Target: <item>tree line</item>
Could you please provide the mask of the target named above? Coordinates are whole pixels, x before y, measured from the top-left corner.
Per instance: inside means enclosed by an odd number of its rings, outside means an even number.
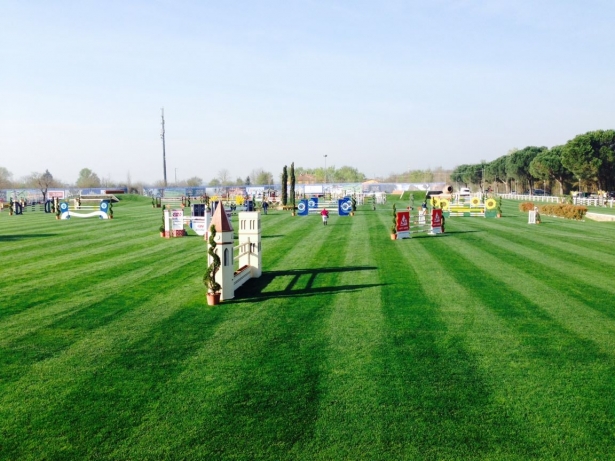
[[[579,135],[565,144],[552,147],[543,147],[529,146],[522,149],[514,149],[490,162],[483,161],[478,164],[463,164],[454,169],[450,177],[452,181],[469,187],[473,185],[483,189],[489,187],[498,192],[503,188],[505,192],[513,192],[521,193],[534,190],[537,184],[543,185],[545,190],[550,190],[553,194],[555,185],[560,195],[568,194],[572,189],[597,192],[615,190],[615,130],[596,130]]]

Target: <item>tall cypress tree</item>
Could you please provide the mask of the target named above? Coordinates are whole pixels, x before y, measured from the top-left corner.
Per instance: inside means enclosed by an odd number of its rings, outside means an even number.
[[[291,163],[290,172],[290,194],[291,204],[293,208],[294,211],[295,207],[295,177],[294,162]]]
[[[281,197],[283,206],[286,206],[288,201],[288,191],[287,193],[288,177],[287,167],[286,164],[283,168],[282,177],[282,195]]]

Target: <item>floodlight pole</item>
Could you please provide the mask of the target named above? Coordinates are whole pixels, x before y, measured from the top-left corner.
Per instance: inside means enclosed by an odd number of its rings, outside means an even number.
[[[324,157],[324,166],[325,164],[324,173],[324,182],[326,186],[327,180],[327,154],[325,154]]]
[[[164,187],[167,187],[167,175],[166,162],[165,141],[165,131],[164,112],[164,108],[161,109],[162,115],[162,129],[161,134],[163,153],[163,163],[164,183]]]

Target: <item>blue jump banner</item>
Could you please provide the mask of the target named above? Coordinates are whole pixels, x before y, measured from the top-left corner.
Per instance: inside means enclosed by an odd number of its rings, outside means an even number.
[[[338,200],[338,212],[339,216],[347,216],[349,215],[352,208],[352,205],[351,200],[348,196],[344,198]]]
[[[301,200],[300,200],[297,206],[298,214],[300,216],[307,216],[309,212],[308,201],[307,199],[303,199]]]
[[[317,209],[318,207],[318,199],[317,197],[313,197],[308,200],[308,209],[310,210]]]

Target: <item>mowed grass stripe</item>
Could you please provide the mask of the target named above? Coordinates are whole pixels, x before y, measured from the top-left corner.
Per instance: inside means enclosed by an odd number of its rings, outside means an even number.
[[[589,308],[611,319],[615,316],[611,301],[614,289],[606,272],[601,269],[602,262],[588,257],[570,261],[564,253],[562,259],[557,259],[557,251],[544,253],[532,243],[525,240],[527,233],[513,230],[508,234],[496,226],[484,221],[475,221],[466,224],[464,228],[469,234],[463,234],[465,240],[475,242],[483,252],[492,254],[496,259],[492,260],[493,268],[502,264],[514,265],[518,270],[531,276],[531,280],[539,279],[551,287],[550,292],[566,306],[571,303],[576,306],[583,305],[582,311],[585,312]],[[536,287],[536,296],[541,299],[550,296],[543,290]],[[609,260],[608,256],[601,256],[604,261]],[[586,275],[593,269],[593,276]],[[599,248],[606,248],[607,244]]]
[[[489,220],[492,224],[495,220],[498,226],[506,227],[510,229],[515,229],[517,233],[527,234],[529,238],[534,238],[538,245],[554,242],[559,242],[565,247],[569,245],[574,248],[581,248],[589,253],[595,252],[596,245],[607,244],[604,248],[604,255],[615,256],[615,246],[609,244],[615,241],[615,226],[608,222],[597,222],[589,220],[578,221],[546,216],[542,216],[542,223],[538,225],[528,225],[528,214],[516,211],[511,214],[504,214],[503,219]]]
[[[36,258],[46,263],[45,259],[54,257],[59,254],[80,257],[86,254],[93,256],[99,253],[107,253],[111,254],[134,245],[133,239],[126,239],[121,237],[129,232],[131,237],[138,239],[150,238],[152,242],[158,235],[154,229],[141,229],[132,225],[111,229],[101,223],[101,226],[90,229],[83,236],[72,232],[68,236],[58,235],[51,237],[38,237],[38,234],[32,234],[28,240],[36,245],[28,251],[24,251],[21,247],[21,241],[11,242],[17,250],[9,255],[4,255],[5,258],[20,261],[26,261]]]
[[[40,297],[48,296],[52,297],[61,295],[50,288],[56,285],[72,290],[94,284],[99,280],[104,280],[149,264],[159,264],[165,259],[167,255],[181,247],[177,242],[163,242],[154,240],[150,236],[133,240],[131,245],[124,245],[117,248],[101,247],[93,247],[91,251],[75,253],[61,252],[49,258],[38,269],[36,260],[26,264],[19,265],[17,271],[11,271],[11,280],[13,287],[6,291],[7,303],[19,302],[22,295],[31,296],[32,291],[45,287],[36,294]],[[38,277],[32,277],[32,271],[40,271]]]
[[[111,323],[93,330],[56,356],[44,361],[32,364],[25,375],[5,389],[0,399],[0,418],[4,423],[1,429],[3,437],[7,441],[5,450],[13,459],[29,452],[42,453],[40,458],[52,458],[61,454],[70,458],[80,457],[79,454],[71,455],[73,447],[88,447],[84,440],[78,439],[83,427],[71,424],[85,408],[66,405],[74,400],[70,395],[85,395],[98,391],[92,385],[95,376],[103,371],[115,358],[117,354],[148,335],[151,329],[178,310],[186,303],[194,302],[194,296],[192,292],[185,293],[185,287],[171,284],[164,292],[155,294],[152,298],[130,310]],[[185,265],[166,274],[171,277],[180,279],[193,270],[191,266]],[[30,434],[36,434],[35,438],[30,440]]]
[[[5,346],[11,341],[51,324],[64,317],[73,315],[80,310],[104,301],[114,296],[121,296],[123,292],[132,293],[146,299],[158,293],[157,287],[162,288],[170,284],[178,284],[177,280],[173,279],[171,274],[179,267],[190,267],[193,272],[201,266],[202,256],[196,253],[186,255],[180,252],[165,259],[165,263],[157,267],[149,265],[133,270],[126,274],[103,280],[82,289],[73,291],[68,290],[62,297],[50,301],[46,304],[33,306],[17,314],[2,320],[0,327],[3,333],[0,339],[0,345]],[[189,277],[179,285],[194,284],[194,279]]]
[[[418,368],[419,380],[431,380],[431,394],[418,399],[417,407],[424,408],[417,438],[422,453],[427,452],[434,457],[475,459],[480,458],[528,459],[537,457],[541,448],[540,440],[533,440],[534,428],[523,411],[532,409],[526,398],[532,391],[527,385],[526,370],[519,370],[513,365],[523,349],[515,332],[491,311],[491,305],[500,301],[499,293],[492,291],[485,292],[484,302],[477,298],[460,274],[464,274],[468,260],[457,258],[454,266],[433,256],[442,252],[443,240],[453,237],[437,237],[417,240],[403,250],[409,263],[414,269],[419,282],[434,308],[433,316],[438,323],[439,329],[433,332],[434,340],[443,350],[426,359],[441,360],[440,371],[434,375],[430,367]]]
[[[382,366],[380,354],[383,341],[383,318],[380,299],[381,285],[369,243],[368,219],[361,215],[350,218],[341,218],[332,223],[343,231],[344,242],[335,243],[335,250],[329,253],[338,255],[336,262],[343,270],[335,282],[342,288],[332,296],[329,302],[332,309],[325,333],[327,348],[320,388],[318,416],[312,439],[298,450],[294,459],[340,459],[359,456],[368,457],[376,453],[382,436],[378,414],[382,389],[377,377]],[[319,453],[318,457],[314,458],[314,453]]]
[[[539,225],[529,225],[523,229],[516,228],[512,233],[510,227],[503,228],[491,220],[487,222],[468,221],[466,228],[486,232],[487,236],[498,235],[524,246],[529,250],[533,249],[546,255],[550,255],[561,260],[579,263],[577,269],[591,268],[593,272],[607,272],[611,269],[615,269],[615,258],[611,258],[609,253],[615,245],[615,224],[608,234],[606,231],[600,241],[593,241],[591,248],[587,248],[583,241],[583,237],[569,238],[565,240],[552,232],[559,226]],[[576,269],[570,274],[577,274]],[[578,274],[579,278],[583,278],[582,274]]]
[[[383,412],[388,416],[384,448],[393,459],[480,457],[497,450],[499,446],[513,448],[516,442],[516,436],[524,430],[510,419],[499,421],[500,430],[494,432],[490,426],[500,409],[493,401],[488,381],[480,368],[479,356],[465,343],[464,330],[473,324],[471,309],[459,307],[443,294],[443,286],[447,286],[449,268],[434,263],[433,258],[422,248],[443,237],[419,236],[409,240],[391,242],[388,238],[386,220],[380,230],[374,229],[374,245],[390,245],[389,251],[381,252],[387,280],[397,281],[387,284],[385,290],[389,298],[385,304],[388,321],[388,344],[383,353],[387,358],[386,373],[382,378],[384,386],[390,386]],[[451,284],[451,288],[457,292],[453,299],[461,301],[473,299],[473,294],[462,286]],[[451,326],[449,317],[455,318],[455,324]]]
[[[91,332],[112,324],[137,307],[157,294],[157,290],[150,290],[146,293],[126,287],[118,288],[116,294],[90,302],[76,304],[72,309],[59,315],[49,316],[42,322],[34,322],[30,318],[30,324],[36,323],[36,327],[20,329],[15,325],[11,328],[2,328],[8,333],[3,337],[0,349],[0,388],[7,386],[27,373],[32,365],[57,356],[88,336]],[[178,286],[175,279],[180,273],[193,273],[192,261],[184,259],[180,264],[175,265],[173,270],[165,274],[158,273],[152,278],[150,273],[147,278],[138,280],[140,285],[153,282],[161,290],[168,290]]]
[[[243,286],[237,299],[227,304],[234,314],[232,321],[221,324],[215,334],[173,386],[161,406],[152,409],[143,425],[113,456],[124,459],[141,452],[157,458],[163,453],[149,450],[161,436],[172,446],[190,447],[187,456],[204,456],[233,457],[254,449],[265,452],[280,459],[302,438],[308,436],[315,417],[314,411],[323,351],[322,337],[319,333],[331,309],[320,295],[311,296],[298,288],[294,297],[259,297],[262,288],[256,279]],[[330,253],[329,242],[338,239],[332,227],[322,229],[306,218],[294,218],[294,224],[302,226],[304,240],[299,242],[288,234],[279,244],[285,249],[290,239],[294,252],[284,251],[282,258],[287,263],[289,272],[296,270],[300,273]],[[315,290],[329,287],[335,272],[320,275],[316,269],[312,285]],[[174,395],[187,395],[192,403],[177,414]],[[183,430],[186,425],[191,426],[195,421],[200,430],[189,432]],[[280,250],[270,247],[263,252],[278,254]],[[329,259],[329,263],[336,267],[336,261]],[[292,264],[301,263],[297,270]],[[266,268],[263,279],[268,280]],[[282,286],[275,289],[285,291]]]
[[[600,350],[611,353],[613,349],[612,339],[615,326],[614,322],[602,313],[595,311],[595,306],[589,308],[580,300],[560,288],[556,280],[549,284],[541,278],[537,278],[539,274],[528,275],[524,269],[519,269],[507,261],[489,254],[484,248],[481,241],[473,237],[468,237],[463,240],[468,244],[461,245],[462,240],[458,239],[454,244],[449,240],[445,240],[449,247],[449,252],[452,251],[475,264],[479,263],[498,280],[498,286],[517,291],[521,297],[531,293],[533,303],[537,303],[545,311],[568,329],[575,332],[581,337],[595,341],[600,346]],[[489,270],[494,267],[501,267],[497,273]],[[466,275],[466,270],[460,272]],[[475,279],[471,277],[469,283]],[[469,278],[473,274],[467,274]]]
[[[151,245],[144,244],[133,247],[128,251],[112,254],[102,260],[78,259],[67,260],[60,254],[55,258],[58,262],[55,270],[47,272],[39,277],[26,277],[28,281],[20,284],[11,283],[0,293],[0,299],[8,306],[0,312],[0,320],[23,310],[34,309],[41,310],[41,305],[62,300],[66,302],[73,296],[85,296],[89,293],[104,290],[106,284],[112,291],[113,285],[109,285],[108,280],[120,279],[136,270],[146,269],[165,265],[166,261],[175,257],[174,253],[186,251],[184,247],[193,243],[189,248],[194,257],[204,257],[206,247],[200,242],[188,242],[184,245],[177,240],[171,241],[156,241]]]
[[[610,282],[611,277],[599,270],[602,265],[599,261],[573,261],[557,258],[557,252],[545,252],[528,245],[524,245],[518,236],[509,236],[490,229],[489,232],[482,234],[481,249],[499,259],[503,260],[529,275],[539,278],[552,286],[556,286],[559,291],[564,291],[570,296],[582,302],[588,307],[594,309],[611,318],[615,318],[615,312],[611,301],[615,293],[615,287]]]
[[[525,377],[528,383],[534,381],[530,395],[533,401],[530,405],[534,410],[527,418],[533,423],[536,441],[542,440],[550,451],[565,439],[565,450],[583,454],[595,436],[604,439],[613,423],[613,415],[608,412],[610,397],[607,391],[615,382],[613,357],[589,338],[581,336],[561,323],[561,319],[544,310],[544,303],[525,297],[514,288],[501,284],[499,278],[489,273],[488,264],[484,264],[482,250],[458,243],[453,247],[442,242],[433,246],[442,250],[448,247],[449,251],[436,251],[431,253],[444,265],[451,265],[460,255],[466,257],[466,264],[471,275],[453,272],[459,283],[469,279],[471,284],[483,288],[476,292],[478,297],[490,303],[490,309],[516,331],[524,347],[524,354],[520,359],[522,364],[531,363],[532,374]],[[494,295],[489,293],[496,285],[501,301],[491,304]],[[580,396],[576,388],[582,385],[587,393]],[[539,383],[549,382],[549,388],[541,388]],[[474,254],[473,259],[469,258],[469,254]]]

